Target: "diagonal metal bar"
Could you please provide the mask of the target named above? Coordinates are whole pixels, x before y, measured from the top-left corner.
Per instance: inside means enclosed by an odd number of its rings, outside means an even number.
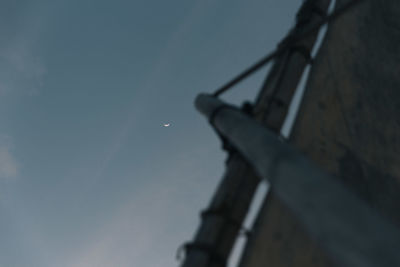
[[[218,89],[213,93],[214,96],[218,96],[225,92],[248,77],[255,72],[259,70],[277,56],[281,54],[285,51],[292,45],[301,40],[308,37],[316,32],[324,25],[333,21],[349,9],[356,5],[360,3],[365,0],[352,0],[342,7],[338,9],[332,14],[326,17],[316,24],[311,26],[305,30],[301,31],[295,32],[287,37],[284,43],[276,49],[268,54],[241,73],[235,77],[227,83]]]
[[[319,242],[340,266],[363,267],[387,267],[400,266],[400,233],[398,229],[380,216],[364,202],[333,177],[321,170],[304,156],[282,141],[266,128],[234,107],[226,104],[216,98],[209,95],[202,94],[196,98],[196,108],[209,119],[219,133],[223,135],[248,161],[259,175],[272,185],[272,189],[281,200],[289,207],[311,236]]]

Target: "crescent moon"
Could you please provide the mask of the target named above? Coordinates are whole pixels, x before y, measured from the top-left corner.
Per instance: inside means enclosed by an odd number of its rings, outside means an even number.
[[[166,123],[162,125],[165,127],[169,127],[170,125],[170,123]]]

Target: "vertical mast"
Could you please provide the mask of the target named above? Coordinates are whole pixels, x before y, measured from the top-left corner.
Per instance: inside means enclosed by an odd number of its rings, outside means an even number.
[[[181,267],[224,267],[242,224],[259,181],[251,167],[235,152],[231,150],[227,165],[227,170],[208,208],[201,213],[202,222],[195,236],[194,241],[185,245],[186,255]],[[305,68],[309,62],[309,54],[316,40],[317,33],[313,33],[303,40],[290,46],[287,50],[276,58],[274,65],[257,99],[254,109],[257,119],[278,132],[282,126],[293,94]],[[304,2],[302,7],[298,14],[296,27],[291,31],[296,33],[306,30],[321,21],[329,5],[330,0],[309,0]],[[284,41],[281,45],[286,45]]]
[[[329,26],[325,40],[314,63],[306,87],[306,91],[299,115],[293,130],[290,142],[326,170],[335,175],[349,188],[383,216],[387,218],[400,227],[400,134],[400,80],[399,76],[400,64],[400,7],[397,0],[372,0],[364,2],[341,17]],[[318,243],[311,240],[291,214],[290,210],[272,193],[267,198],[256,222],[254,231],[241,262],[240,267],[264,267],[271,266],[278,267],[297,266],[303,267],[337,266],[323,254]],[[350,0],[337,0],[337,8],[346,3]]]

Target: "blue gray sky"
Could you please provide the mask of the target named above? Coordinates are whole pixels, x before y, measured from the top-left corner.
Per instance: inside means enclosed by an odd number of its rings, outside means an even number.
[[[193,101],[197,93],[212,91],[274,48],[293,24],[296,11],[301,1],[289,0],[191,0],[131,0],[98,1],[80,0],[2,0],[0,7],[0,267],[106,267],[110,266],[165,267],[177,266],[174,253],[180,244],[191,239],[199,224],[198,212],[206,206],[224,170],[224,157],[218,139],[207,123],[194,109]],[[239,86],[224,98],[235,103],[253,99],[265,75],[264,70]]]

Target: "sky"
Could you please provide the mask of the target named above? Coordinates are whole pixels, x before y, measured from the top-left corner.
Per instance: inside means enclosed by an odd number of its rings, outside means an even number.
[[[200,222],[198,212],[206,207],[223,173],[225,155],[213,130],[193,106],[194,97],[201,92],[211,92],[273,49],[294,23],[294,18],[301,1],[289,0],[185,0],[116,0],[112,1],[96,0],[2,0],[0,6],[0,267],[106,267],[111,266],[170,267],[179,265],[175,258],[177,247],[192,238]],[[245,100],[253,100],[266,74],[264,69],[227,94],[223,99],[238,104]]]

